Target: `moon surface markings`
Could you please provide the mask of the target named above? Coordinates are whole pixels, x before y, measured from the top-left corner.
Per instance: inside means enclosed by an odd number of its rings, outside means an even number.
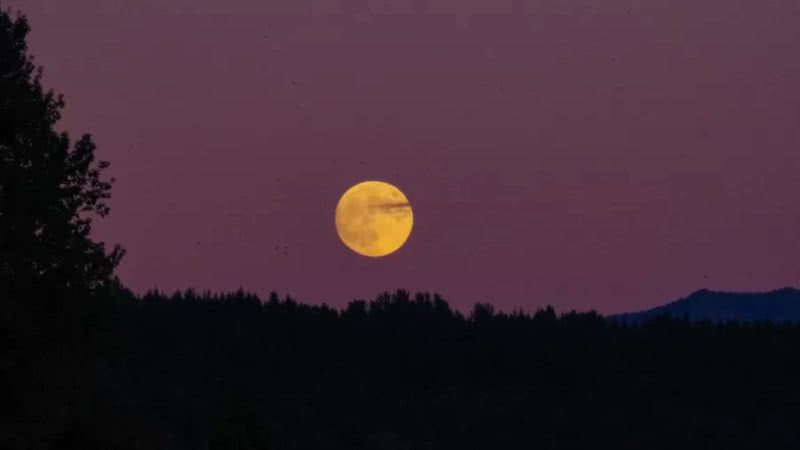
[[[353,251],[364,256],[375,257],[385,256],[398,250],[407,240],[413,226],[413,213],[411,204],[405,195],[396,187],[388,183],[379,181],[367,181],[354,185],[342,195],[336,208],[335,219],[336,230],[343,243]]]

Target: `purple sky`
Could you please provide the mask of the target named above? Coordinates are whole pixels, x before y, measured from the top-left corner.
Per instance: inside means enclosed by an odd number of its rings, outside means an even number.
[[[97,236],[128,248],[118,274],[133,290],[186,288],[288,292],[305,302],[343,305],[347,300],[401,287],[441,292],[455,307],[468,308],[476,301],[491,301],[503,309],[532,309],[550,303],[560,310],[593,308],[605,313],[647,308],[699,289],[762,290],[800,284],[800,4],[795,0],[542,0],[332,0],[4,0],[4,5],[26,12],[32,24],[31,50],[45,70],[45,83],[66,95],[67,107],[62,126],[74,135],[88,130],[95,135],[101,158],[111,160],[115,184],[111,217],[96,226]],[[332,223],[336,200],[349,186],[365,179],[382,179],[398,185],[414,204],[415,228],[407,245],[394,255],[378,260],[356,256],[339,241]]]

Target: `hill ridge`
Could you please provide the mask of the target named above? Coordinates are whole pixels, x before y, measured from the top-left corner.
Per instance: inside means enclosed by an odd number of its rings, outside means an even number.
[[[686,318],[693,321],[700,321],[709,320],[715,322],[737,321],[744,322],[769,321],[778,323],[785,322],[800,322],[800,289],[789,286],[769,291],[752,292],[717,291],[705,288],[697,290],[687,296],[647,310],[619,314],[608,316],[609,319],[621,321],[628,323],[641,323],[662,316],[669,316],[679,318]]]

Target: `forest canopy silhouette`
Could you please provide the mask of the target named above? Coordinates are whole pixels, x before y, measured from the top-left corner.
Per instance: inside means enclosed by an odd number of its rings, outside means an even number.
[[[110,212],[106,201],[110,196],[111,183],[102,178],[102,171],[109,166],[106,161],[94,161],[95,144],[87,133],[73,144],[67,133],[54,130],[64,104],[64,97],[42,87],[42,69],[35,66],[27,52],[26,38],[30,29],[25,16],[14,17],[6,11],[0,13],[0,90],[2,97],[0,108],[0,180],[0,234],[4,238],[0,242],[0,280],[13,296],[24,296],[42,288],[52,288],[91,291],[107,286],[113,271],[123,254],[119,246],[107,254],[104,244],[90,240],[92,216],[104,217]]]
[[[0,16],[0,303],[0,449],[374,449],[647,448],[796,448],[799,441],[800,389],[800,327],[792,324],[695,322],[663,316],[635,326],[606,319],[594,312],[557,314],[551,306],[535,312],[498,312],[489,304],[477,304],[468,315],[455,310],[440,295],[399,290],[381,294],[372,300],[354,300],[342,309],[300,303],[273,293],[266,300],[242,290],[226,294],[198,293],[190,289],[169,294],[154,291],[137,296],[113,276],[124,251],[90,239],[92,220],[108,215],[112,184],[103,176],[108,163],[95,160],[95,145],[88,134],[75,141],[54,129],[65,101],[42,85],[42,73],[27,53],[28,24],[26,18],[2,9]]]

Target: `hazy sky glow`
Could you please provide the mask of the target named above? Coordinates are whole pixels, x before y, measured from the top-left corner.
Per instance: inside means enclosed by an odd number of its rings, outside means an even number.
[[[398,287],[440,292],[458,308],[489,300],[504,309],[554,304],[558,310],[594,308],[606,313],[650,307],[698,289],[761,290],[800,284],[800,4],[795,0],[542,0],[323,1],[311,0],[4,0],[3,5],[26,12],[32,24],[31,49],[45,69],[45,83],[66,95],[67,107],[62,126],[73,134],[92,132],[116,179],[111,216],[96,229],[98,237],[129,249],[118,274],[134,290],[183,288],[288,292],[305,302],[340,304]],[[356,256],[339,241],[332,221],[337,199],[349,186],[366,179],[386,180],[400,187],[414,205],[414,232],[402,250],[382,260]]]

